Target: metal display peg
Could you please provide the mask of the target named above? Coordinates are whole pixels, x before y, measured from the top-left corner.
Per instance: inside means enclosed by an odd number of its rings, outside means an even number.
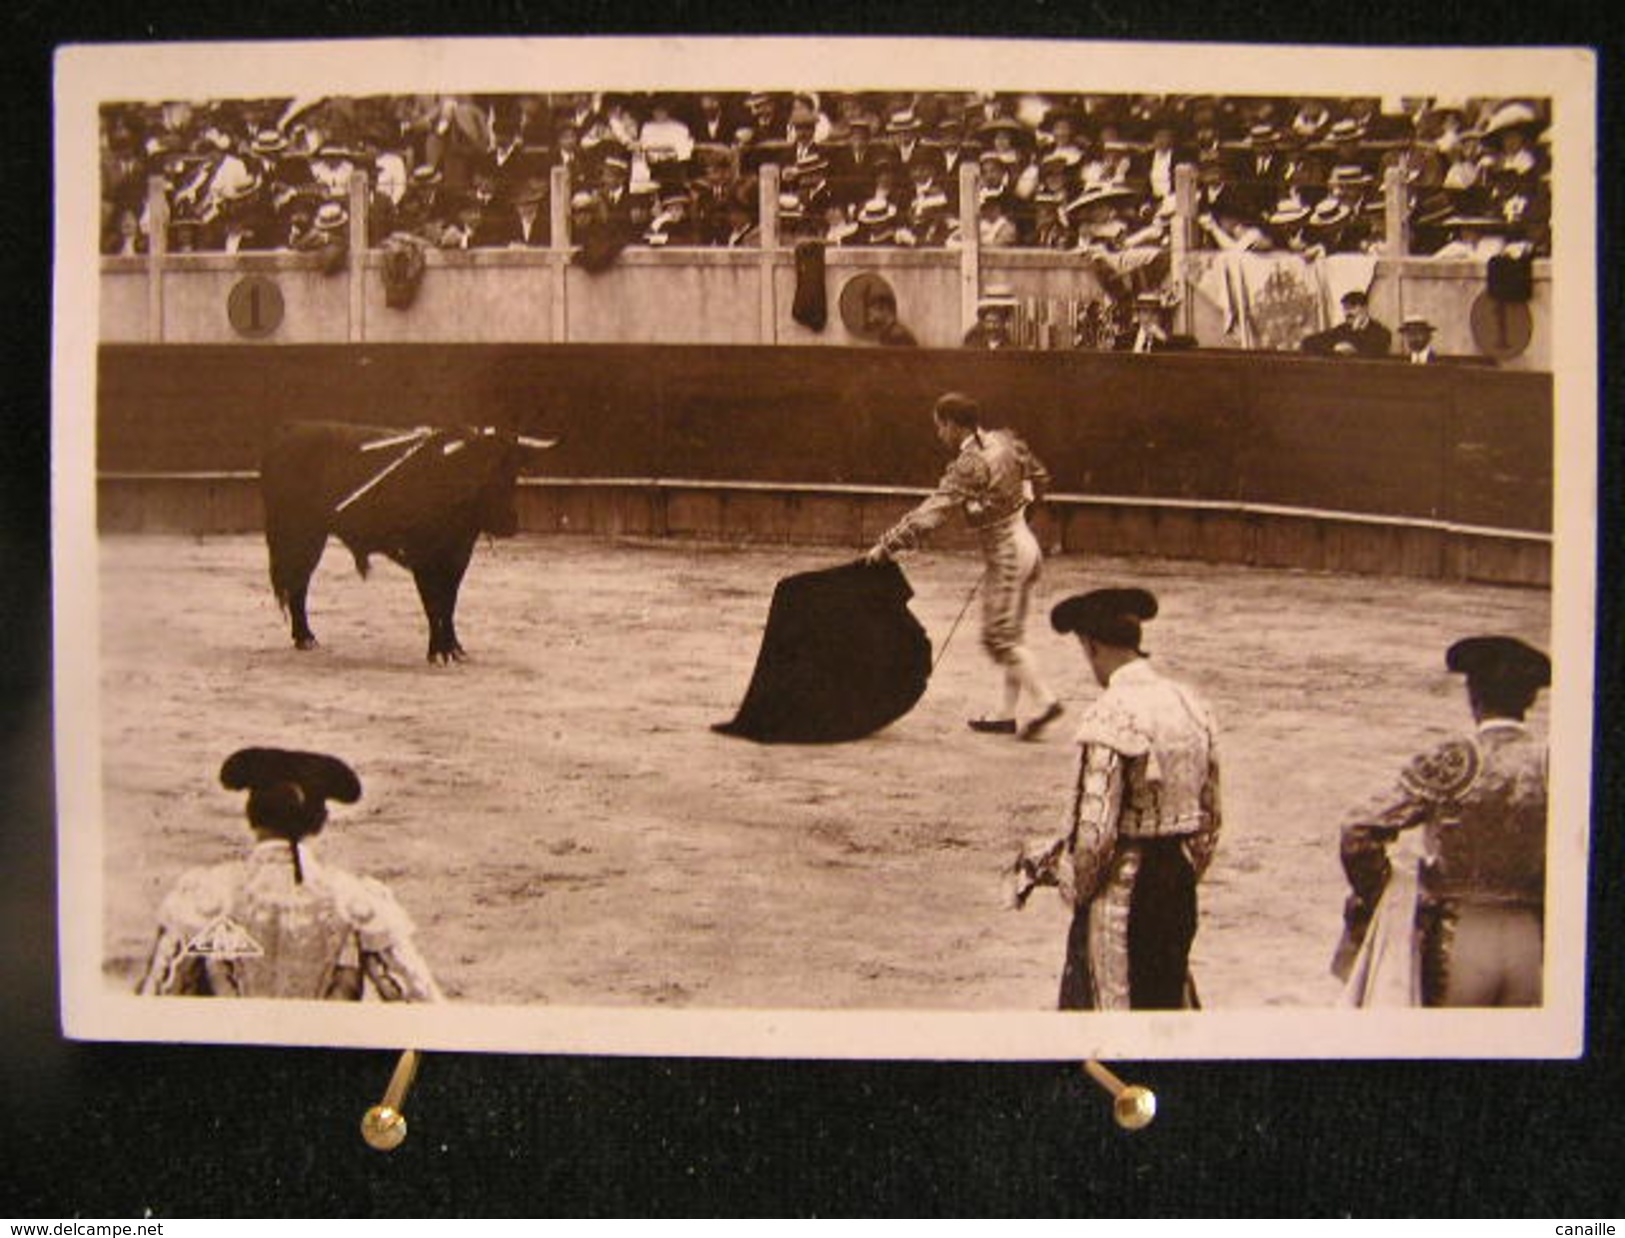
[[[1125,1130],[1140,1130],[1150,1124],[1156,1114],[1156,1097],[1154,1092],[1143,1086],[1126,1084],[1104,1065],[1092,1059],[1083,1063],[1084,1072],[1113,1097],[1113,1115],[1118,1125]]]
[[[380,1103],[368,1109],[361,1120],[361,1132],[366,1144],[379,1151],[391,1151],[400,1146],[406,1139],[408,1127],[403,1108],[406,1096],[416,1076],[420,1055],[418,1051],[409,1049],[402,1052]]]

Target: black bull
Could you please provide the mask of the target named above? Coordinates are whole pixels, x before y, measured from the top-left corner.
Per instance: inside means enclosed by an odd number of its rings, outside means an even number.
[[[290,618],[292,639],[299,650],[317,645],[306,614],[309,583],[330,534],[338,537],[352,553],[358,571],[365,577],[371,554],[382,554],[412,572],[429,626],[428,661],[462,660],[464,653],[453,622],[459,588],[479,534],[508,537],[517,531],[515,490],[523,453],[553,444],[489,429],[421,429],[405,431],[337,423],[301,422],[278,427],[265,453],[260,471],[271,580],[278,601]]]

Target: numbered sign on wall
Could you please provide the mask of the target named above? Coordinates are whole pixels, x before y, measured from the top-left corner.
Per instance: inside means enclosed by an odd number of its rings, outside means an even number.
[[[227,307],[228,318],[234,330],[241,336],[249,338],[261,338],[274,332],[281,323],[284,313],[284,302],[278,283],[262,275],[247,275],[235,283],[228,296]]]

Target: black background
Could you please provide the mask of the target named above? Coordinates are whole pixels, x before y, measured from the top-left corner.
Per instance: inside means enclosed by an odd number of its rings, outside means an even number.
[[[10,7],[5,27],[0,280],[8,298],[0,463],[0,982],[0,1214],[23,1218],[245,1215],[1408,1215],[1621,1216],[1625,1193],[1622,955],[1619,601],[1621,431],[1610,368],[1618,363],[1619,34],[1602,4],[1321,3],[977,3],[819,5],[787,0],[757,10],[579,2],[573,5],[378,3],[110,6],[24,0]],[[392,1155],[368,1150],[356,1133],[360,1113],[380,1095],[395,1057],[383,1052],[78,1045],[57,1033],[49,723],[48,454],[51,48],[65,41],[496,33],[857,33],[1295,42],[1596,45],[1601,51],[1604,345],[1603,526],[1587,1055],[1575,1063],[1119,1063],[1121,1072],[1158,1090],[1162,1113],[1147,1131],[1130,1135],[1113,1126],[1104,1097],[1072,1064],[820,1063],[429,1055],[409,1105],[413,1135]]]

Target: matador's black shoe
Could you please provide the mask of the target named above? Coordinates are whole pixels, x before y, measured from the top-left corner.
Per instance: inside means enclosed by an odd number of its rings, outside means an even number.
[[[1014,719],[998,719],[976,718],[968,721],[967,725],[974,731],[985,733],[1013,735],[1017,733],[1017,725]]]
[[[1030,742],[1039,740],[1046,728],[1064,714],[1064,707],[1059,701],[1055,701],[1040,714],[1030,720],[1021,728],[1019,736],[1021,740]]]

